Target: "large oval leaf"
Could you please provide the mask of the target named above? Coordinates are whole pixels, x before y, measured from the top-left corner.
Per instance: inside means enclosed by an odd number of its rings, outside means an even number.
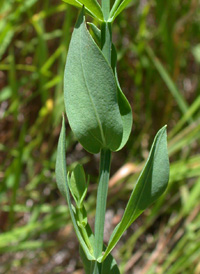
[[[160,129],[155,138],[147,161],[132,192],[121,221],[114,230],[112,234],[107,248],[103,257],[100,261],[105,259],[117,243],[125,231],[143,211],[155,201],[165,190],[167,186],[169,178],[169,162],[167,148],[167,142],[166,125]]]
[[[120,145],[122,138],[123,130],[121,117],[117,100],[117,87],[114,75],[111,67],[89,33],[86,27],[82,10],[74,29],[70,45],[65,69],[64,82],[64,97],[67,116],[72,130],[80,143],[82,144],[85,149],[92,153],[98,153],[103,147],[113,151],[117,150]]]
[[[118,79],[117,70],[116,65],[117,67],[117,52],[115,47],[113,43],[112,46],[111,63],[112,69],[113,69],[117,85],[118,104],[122,121],[123,129],[123,134],[122,138],[121,143],[117,151],[121,150],[127,142],[131,132],[133,119],[132,116],[132,110],[130,105],[120,86]],[[96,27],[93,23],[89,23],[90,26],[98,43],[100,44],[101,40],[101,30]]]

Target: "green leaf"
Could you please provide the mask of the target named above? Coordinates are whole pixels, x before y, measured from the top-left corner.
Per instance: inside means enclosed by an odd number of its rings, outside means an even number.
[[[76,210],[76,214],[75,217],[77,221],[78,226],[82,228],[85,228],[87,224],[87,213],[84,206],[83,206],[79,208],[77,206]]]
[[[84,266],[85,272],[86,273],[91,273],[92,267],[94,263],[94,262],[88,260],[86,255],[85,254],[85,253],[81,246],[79,246],[79,253]],[[94,240],[94,235],[89,224],[87,222],[86,228],[87,234],[90,242],[93,247],[94,245],[95,238]]]
[[[97,153],[103,148],[109,149],[112,151],[116,151],[120,145],[122,139],[123,129],[117,98],[117,87],[114,75],[112,69],[108,63],[86,28],[82,9],[82,11],[75,26],[70,45],[65,69],[64,82],[64,96],[66,111],[71,128],[79,142],[82,144],[85,149],[92,153]]]
[[[113,43],[112,46],[112,66],[114,71],[117,84],[118,94],[118,102],[120,113],[122,119],[123,129],[123,135],[121,143],[118,149],[116,150],[118,150],[122,149],[127,142],[131,132],[133,119],[132,118],[132,110],[130,105],[121,88],[118,80],[117,69],[116,67],[117,63],[117,52],[115,47]]]
[[[84,170],[82,166],[83,165],[77,164],[71,175],[69,182],[69,187],[72,195],[77,205],[78,206],[80,207],[86,195],[87,191],[88,184],[87,184]]]
[[[55,172],[56,176],[56,180],[59,191],[61,192],[64,197],[66,197],[66,188],[65,183],[66,185],[67,171],[66,167],[65,150],[65,123],[64,118],[63,116],[62,125],[62,126],[59,138],[58,145],[57,153],[56,164]]]
[[[90,260],[88,260],[82,248],[81,247],[80,245],[79,247],[79,252],[81,259],[82,260],[85,272],[86,273],[91,273],[92,266],[93,262]]]
[[[86,23],[90,26],[96,40],[96,41],[100,46],[101,44],[101,31],[97,26],[90,22],[88,22]]]
[[[130,4],[128,3],[135,2],[137,1],[135,0],[123,0],[119,6],[117,7],[116,5],[116,9],[112,10],[111,12],[109,21],[113,22],[116,17]]]
[[[60,134],[58,145],[57,155],[56,164],[56,179],[58,187],[62,194],[66,197],[72,222],[73,224],[76,235],[88,259],[89,260],[93,260],[95,259],[93,255],[90,252],[79,230],[79,228],[76,222],[76,220],[72,207],[69,190],[68,183],[67,184],[68,179],[66,166],[65,149],[66,141],[65,124],[64,117],[63,117],[61,133]]]
[[[115,260],[111,254],[109,254],[106,258],[102,264],[101,273],[102,274],[108,274],[106,273],[113,274],[120,274],[120,273],[119,269]],[[106,249],[105,245],[104,247],[104,251]]]
[[[62,0],[65,2],[69,4],[80,8],[84,5],[87,11],[94,17],[100,20],[101,22],[103,19],[103,15],[102,10],[99,4],[96,0]]]
[[[114,72],[117,85],[118,102],[120,113],[122,119],[123,131],[123,135],[122,140],[120,146],[117,150],[118,150],[122,149],[128,140],[129,137],[131,132],[133,119],[132,118],[132,112],[131,107],[121,88],[118,80],[117,69],[116,67],[117,63],[117,52],[115,47],[113,43],[112,46],[112,50],[111,65],[113,69]],[[90,26],[98,43],[100,44],[101,38],[101,30],[100,30],[92,23],[88,23]]]
[[[98,261],[103,261],[115,246],[125,231],[145,209],[153,203],[166,189],[168,183],[169,177],[169,162],[167,148],[167,142],[166,125],[160,129],[155,138],[148,158],[146,163],[133,190],[127,205],[123,216],[121,221],[114,230],[112,234],[107,248],[103,257],[98,259]]]
[[[127,142],[131,132],[133,119],[132,118],[132,112],[131,107],[127,99],[122,91],[117,78],[116,78],[118,85],[118,102],[121,116],[122,120],[123,128],[123,135],[121,143],[117,151],[122,149],[124,147]]]

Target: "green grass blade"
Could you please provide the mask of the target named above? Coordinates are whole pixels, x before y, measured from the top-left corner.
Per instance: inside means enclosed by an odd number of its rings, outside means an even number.
[[[169,137],[170,139],[180,130],[187,121],[191,120],[193,116],[195,113],[196,112],[200,109],[200,96],[196,98],[193,103],[188,110],[181,118],[171,131],[170,130]]]
[[[155,66],[163,80],[167,86],[172,95],[175,99],[182,113],[184,114],[187,112],[188,108],[188,106],[184,98],[174,83],[165,69],[161,63],[155,55],[152,49],[148,46],[145,47],[145,48],[148,55],[151,60]],[[191,118],[189,118],[189,121],[191,121]]]
[[[17,199],[17,194],[19,190],[20,183],[23,166],[23,152],[25,140],[26,128],[26,124],[24,124],[21,130],[21,133],[19,139],[18,156],[14,161],[14,182],[12,190],[12,196],[10,200],[10,208],[9,217],[11,228],[14,223],[15,217],[14,211],[14,207],[16,203]]]
[[[5,252],[12,252],[27,251],[31,250],[32,251],[36,249],[43,249],[55,246],[55,242],[53,241],[46,241],[46,242],[38,240],[35,241],[31,240],[33,241],[29,240],[31,241],[27,241],[19,243],[18,244],[13,246],[13,245],[6,246],[2,248],[0,246],[0,254],[5,254]]]
[[[180,132],[170,140],[169,141],[169,155],[172,155],[181,150],[182,150],[182,148],[190,145],[191,143],[200,138],[200,119],[198,119],[198,120],[189,125]]]

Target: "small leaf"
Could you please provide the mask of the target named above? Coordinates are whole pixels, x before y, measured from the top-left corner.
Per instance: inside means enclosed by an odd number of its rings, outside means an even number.
[[[69,182],[69,187],[72,195],[78,207],[80,207],[82,203],[87,192],[87,187],[88,185],[86,181],[84,169],[83,169],[82,165],[78,164],[72,172]]]
[[[112,67],[114,71],[117,84],[118,94],[118,102],[120,113],[122,119],[123,131],[123,135],[120,146],[119,147],[117,150],[118,151],[122,149],[127,142],[131,132],[133,119],[132,118],[132,110],[130,105],[120,86],[118,79],[116,64],[117,66],[117,52],[115,47],[113,43],[112,45],[112,59],[111,64],[112,62]]]
[[[168,183],[169,177],[169,162],[167,148],[167,144],[166,125],[160,129],[155,138],[147,161],[132,192],[121,221],[114,230],[112,234],[106,250],[101,260],[102,262],[115,246],[125,231],[145,209],[158,199],[161,194],[165,191]]]
[[[113,22],[116,17],[129,5],[129,3],[133,2],[137,2],[134,0],[123,0],[119,6],[118,5],[117,9],[112,12],[112,14],[110,14],[111,19],[108,20],[112,22]]]
[[[84,206],[80,207],[82,208],[76,208],[76,212],[77,214],[76,218],[78,226],[82,228],[86,228],[85,227],[87,224],[87,213]]]
[[[66,197],[66,188],[65,184],[66,184],[65,178],[67,177],[67,172],[65,162],[66,162],[65,155],[65,126],[64,117],[63,117],[61,130],[58,143],[57,155],[56,162],[56,166],[55,170],[56,178],[57,185],[59,190],[64,197]]]
[[[121,143],[117,151],[121,150],[125,145],[127,142],[131,132],[132,126],[132,120],[133,122],[132,116],[132,112],[131,107],[127,99],[121,89],[120,85],[118,85],[118,100],[120,112],[122,120],[123,128],[123,135]],[[118,80],[117,78],[117,83],[119,84]]]
[[[60,134],[58,145],[57,155],[56,164],[56,179],[58,187],[61,192],[65,197],[67,200],[68,205],[71,218],[74,228],[77,237],[88,259],[89,260],[93,260],[95,259],[93,255],[90,252],[79,230],[79,228],[76,222],[76,221],[72,207],[69,190],[68,183],[68,179],[66,166],[65,149],[66,138],[65,127],[64,117],[63,117],[61,133]]]
[[[122,121],[117,100],[117,87],[114,75],[112,70],[98,46],[96,44],[86,28],[86,27],[82,10],[73,33],[69,49],[66,65],[64,79],[64,96],[66,111],[70,126],[76,137],[86,150],[92,153],[98,153],[102,148],[106,148],[112,151],[116,151],[120,145],[123,132]]]
[[[62,0],[65,2],[72,5],[80,8],[84,5],[86,9],[89,13],[90,14],[94,17],[100,20],[101,22],[103,19],[103,15],[102,10],[99,4],[96,0]]]
[[[101,43],[101,30],[94,24],[90,22],[87,23],[91,28],[97,43],[100,45]]]

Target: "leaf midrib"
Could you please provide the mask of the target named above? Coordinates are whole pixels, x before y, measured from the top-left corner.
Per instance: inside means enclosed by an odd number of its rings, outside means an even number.
[[[81,64],[82,72],[85,85],[87,92],[93,108],[96,118],[100,131],[103,143],[103,145],[102,142],[98,139],[96,138],[104,147],[106,146],[105,137],[103,132],[103,128],[97,111],[95,105],[95,103],[93,101],[89,88],[87,84],[85,73],[83,67],[82,49],[82,42],[81,44],[82,39],[80,39],[81,38],[83,37],[80,37],[82,33],[83,32],[80,32],[79,39],[80,43],[79,49],[79,53],[81,58],[80,57],[81,62],[80,62]]]

